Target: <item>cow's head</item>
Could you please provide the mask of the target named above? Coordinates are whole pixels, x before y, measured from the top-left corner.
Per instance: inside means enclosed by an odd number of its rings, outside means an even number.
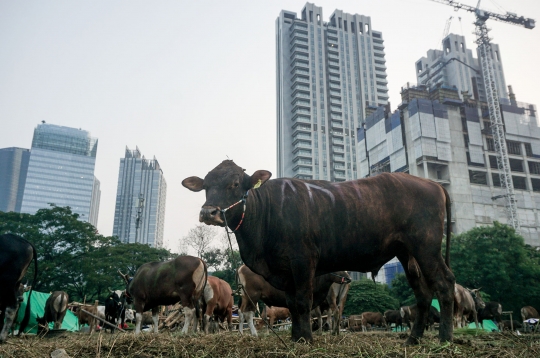
[[[210,225],[225,226],[225,222],[221,212],[222,209],[225,209],[239,201],[250,189],[257,188],[265,183],[272,175],[269,171],[263,170],[258,170],[251,176],[247,175],[242,168],[238,166],[231,160],[225,160],[219,165],[207,174],[204,179],[195,176],[187,178],[182,181],[182,185],[191,191],[198,192],[204,189],[206,192],[206,200],[201,209],[199,218],[200,222]]]
[[[486,305],[482,298],[480,294],[480,289],[468,289],[468,290],[472,297],[474,301],[476,309],[484,309]]]
[[[118,272],[122,278],[126,285],[126,289],[123,291],[122,292],[125,299],[125,303],[129,304],[133,303],[133,300],[130,293],[130,286],[133,279],[133,277],[131,277],[127,274],[122,274],[120,270],[118,270]]]

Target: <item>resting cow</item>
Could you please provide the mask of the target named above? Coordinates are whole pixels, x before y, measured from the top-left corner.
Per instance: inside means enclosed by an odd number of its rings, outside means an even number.
[[[63,291],[54,291],[47,299],[45,304],[44,313],[43,317],[38,317],[37,322],[39,325],[39,330],[49,330],[49,322],[54,322],[53,329],[57,330],[60,329],[68,308],[69,297],[67,293]]]
[[[456,324],[458,328],[465,327],[468,319],[472,317],[476,325],[476,328],[479,328],[478,317],[477,313],[479,309],[485,308],[485,304],[479,293],[479,289],[468,289],[458,284],[455,284],[454,312],[455,316]]]
[[[232,311],[233,301],[232,290],[229,284],[223,280],[213,276],[208,276],[206,287],[204,288],[203,301],[204,320],[203,325],[205,333],[209,334],[209,325],[212,319],[218,326],[220,321],[223,322],[227,321],[227,327],[230,332],[232,329]]]
[[[452,341],[453,335],[452,328],[454,276],[448,266],[449,262],[450,225],[447,226],[446,264],[441,252],[445,221],[451,222],[449,195],[442,186],[429,180],[402,173],[385,173],[365,179],[333,183],[319,180],[303,180],[286,178],[269,180],[271,173],[265,170],[256,171],[251,177],[231,160],[226,160],[208,173],[204,179],[194,176],[183,180],[182,185],[195,192],[206,190],[206,199],[200,211],[199,220],[209,225],[228,226],[235,234],[243,262],[251,269],[265,278],[272,286],[285,291],[292,318],[292,340],[312,341],[310,314],[312,309],[313,277],[341,270],[376,272],[393,257],[397,257],[403,266],[409,282],[416,296],[419,309],[417,321],[422,323],[427,317],[433,296],[437,292],[442,311],[439,337],[441,341]],[[406,344],[418,344],[418,338],[423,336],[423,328],[414,328]]]
[[[20,304],[23,300],[23,296],[24,290],[20,292],[22,279],[25,275],[32,260],[34,260],[34,275],[33,282],[35,282],[38,273],[37,260],[37,254],[35,248],[31,243],[20,237],[12,234],[2,234],[0,237],[0,344],[4,343],[15,319]],[[23,332],[28,324],[30,318],[31,296],[32,291],[30,288],[24,317],[19,328],[19,332]]]
[[[240,318],[239,331],[242,335],[243,331],[244,318],[246,319],[252,335],[257,336],[257,332],[253,323],[253,318],[256,310],[255,306],[260,299],[268,306],[288,307],[287,297],[285,292],[274,287],[261,276],[255,273],[246,265],[242,265],[238,270],[238,277],[243,288],[241,292]],[[335,284],[339,284],[343,283],[348,285],[349,275],[343,271],[341,272],[331,273],[316,277],[313,284],[313,297],[314,307],[319,306],[330,294],[331,287]],[[348,290],[341,290],[348,292]]]
[[[186,334],[194,318],[194,331],[197,330],[199,311],[199,301],[207,280],[207,266],[201,259],[191,256],[179,256],[172,260],[164,262],[154,262],[146,263],[139,267],[133,278],[120,273],[126,284],[126,296],[133,301],[133,306],[136,312],[136,323],[135,334],[139,334],[141,328],[142,312],[152,309],[154,332],[158,333],[158,305],[171,305],[180,301],[184,308],[185,320],[182,332]]]

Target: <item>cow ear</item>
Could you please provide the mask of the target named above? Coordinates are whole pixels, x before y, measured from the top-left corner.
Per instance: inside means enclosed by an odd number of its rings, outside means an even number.
[[[251,188],[256,189],[260,187],[262,185],[271,177],[272,173],[268,171],[264,170],[257,170],[251,177]]]
[[[197,192],[201,191],[203,188],[203,179],[200,178],[195,176],[194,176],[187,178],[182,181],[182,185],[188,189],[192,191]]]

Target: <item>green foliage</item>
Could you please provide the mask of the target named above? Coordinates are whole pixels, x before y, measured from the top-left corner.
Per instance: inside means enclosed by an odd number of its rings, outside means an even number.
[[[45,292],[60,290],[66,291],[70,296],[71,300],[85,301],[92,301],[96,299],[104,300],[109,293],[109,289],[124,289],[124,284],[117,272],[118,269],[133,274],[141,264],[151,261],[163,261],[171,258],[170,252],[164,249],[155,249],[143,244],[122,244],[116,237],[107,237],[100,235],[92,225],[78,220],[78,215],[71,212],[70,207],[58,207],[53,205],[50,209],[40,209],[35,215],[25,214],[0,212],[0,234],[9,233],[20,235],[34,244],[38,255],[38,272],[37,281],[34,285],[35,290]],[[33,276],[33,264],[25,277],[30,283]]]
[[[399,306],[407,306],[412,305],[416,303],[416,299],[413,291],[409,284],[405,274],[402,273],[397,275],[392,282],[392,286],[390,289],[390,293],[392,297],[396,298],[399,302]]]
[[[387,285],[376,283],[367,279],[363,279],[359,281],[353,281],[349,290],[346,304],[344,310],[345,315],[359,314],[367,311],[384,313],[383,312],[389,309],[399,309],[399,301],[391,295]]]
[[[524,244],[524,239],[509,226],[495,222],[493,226],[474,228],[453,238],[451,244],[451,267],[456,277],[456,282],[470,288],[480,288],[494,301],[500,302],[505,310],[519,311],[524,305],[540,306],[540,253],[532,248]]]

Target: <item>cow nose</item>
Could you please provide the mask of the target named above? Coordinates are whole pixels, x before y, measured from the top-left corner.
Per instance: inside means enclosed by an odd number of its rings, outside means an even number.
[[[200,222],[203,222],[207,224],[218,224],[222,223],[222,221],[220,217],[220,209],[219,207],[211,206],[203,206],[201,209],[199,218]]]

